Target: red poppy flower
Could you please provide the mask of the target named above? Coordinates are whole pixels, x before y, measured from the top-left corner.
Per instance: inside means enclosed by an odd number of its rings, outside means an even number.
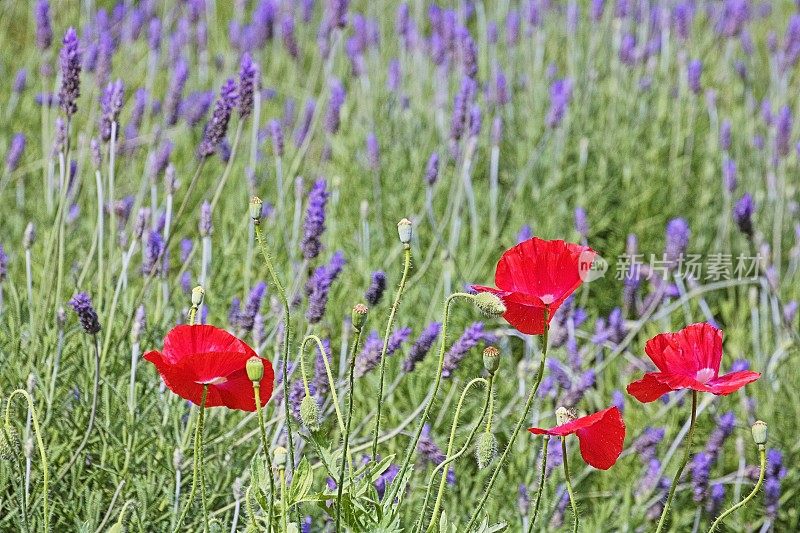
[[[254,387],[246,372],[246,361],[256,355],[253,349],[236,337],[225,331],[210,325],[179,325],[171,330],[165,338],[163,352],[151,351],[145,354],[144,358],[154,364],[168,388],[181,397],[199,405],[201,401],[203,386],[208,386],[206,407],[222,406],[245,411],[255,411]],[[272,395],[274,375],[271,363],[266,359],[261,358],[264,366],[264,374],[260,383],[262,407]]]
[[[581,454],[586,463],[598,469],[606,470],[613,466],[622,452],[626,429],[621,413],[617,407],[611,407],[587,416],[581,417],[551,429],[529,428],[528,431],[534,434],[544,434],[552,436],[563,436],[574,434],[579,438]]]
[[[506,312],[503,316],[509,323],[522,333],[534,335],[544,334],[545,328],[545,312],[547,311],[547,324],[551,320],[555,312],[568,296],[578,288],[588,273],[596,254],[591,248],[558,240],[548,241],[534,237],[507,250],[497,264],[495,276],[496,288],[473,285],[473,289],[479,292],[490,292],[500,297],[506,306]]]
[[[756,380],[760,377],[759,373],[747,370],[734,372],[720,376],[719,369],[722,356],[722,331],[707,323],[691,324],[677,333],[665,333],[655,336],[646,343],[645,351],[659,371],[645,374],[643,378],[628,385],[627,392],[643,403],[654,401],[666,393],[674,390],[687,389],[719,395],[727,395]]]

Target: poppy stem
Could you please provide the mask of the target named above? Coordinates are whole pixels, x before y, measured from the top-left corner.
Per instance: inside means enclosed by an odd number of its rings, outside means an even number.
[[[284,289],[277,275],[259,221],[254,220],[255,233],[259,246],[260,250],[265,262],[275,289],[284,308],[284,325],[285,329],[284,336],[282,364],[282,378],[284,411],[287,434],[288,454],[291,467],[294,468],[294,453],[293,434],[291,423],[289,400],[288,377],[289,342],[291,330],[290,325],[290,312],[288,300]]]
[[[568,456],[566,444],[566,436],[562,436],[561,441],[564,475],[565,473],[565,482],[570,500],[570,502],[574,517],[573,528],[573,533],[577,533],[578,530],[579,518],[577,506],[570,478],[568,462]]]
[[[532,389],[527,398],[523,411],[518,420],[515,428],[502,455],[499,460],[497,465],[490,478],[485,491],[474,512],[465,530],[470,532],[474,527],[476,522],[487,500],[503,466],[507,457],[511,451],[516,438],[526,421],[543,377],[549,342],[549,307],[545,309],[544,316],[545,329],[542,335],[542,356],[538,372]]]
[[[275,491],[274,478],[270,453],[270,448],[265,427],[263,411],[261,405],[260,387],[259,382],[254,381],[253,384],[255,404],[259,425],[262,444],[269,474],[269,483],[270,491],[268,499],[268,520],[267,533],[271,532],[273,515],[273,496]]]
[[[490,375],[489,380],[482,378],[475,378],[466,385],[461,395],[455,411],[446,453],[446,460],[441,463],[432,472],[422,509],[422,515],[418,531],[421,531],[424,518],[424,511],[427,507],[429,493],[437,472],[441,469],[441,478],[432,514],[431,522],[427,528],[427,532],[436,531],[438,522],[439,512],[447,478],[447,465],[457,459],[469,445],[478,429],[482,424],[484,418],[491,405],[492,389],[494,376]],[[485,383],[487,390],[481,417],[472,430],[462,448],[458,454],[453,455],[453,444],[463,402],[470,387],[479,382]]]
[[[337,485],[335,532],[340,532],[341,510],[341,500],[343,489],[346,465],[349,461],[349,450],[348,450],[353,408],[354,371],[356,355],[362,332],[364,327],[356,327],[356,334],[350,351],[348,377],[349,384],[348,391],[348,408],[343,437],[343,449],[340,469],[340,473]]]
[[[306,344],[311,341],[315,342],[323,360],[334,407],[340,431],[344,432],[345,428],[344,420],[341,413],[339,405],[338,396],[336,392],[336,385],[332,373],[328,357],[325,351],[324,346],[320,338],[315,335],[307,335],[304,339],[301,348],[301,370],[303,370],[303,379],[307,394],[310,395],[306,381],[304,367],[303,363]]]
[[[708,533],[713,533],[719,524],[729,515],[745,505],[758,493],[764,481],[766,465],[766,458],[765,445],[759,444],[759,451],[760,469],[758,481],[752,491],[744,499],[727,510],[714,521]]]
[[[690,454],[696,419],[697,405],[697,392],[692,389],[692,402],[690,422],[683,459],[673,479],[666,502],[657,526],[656,533],[660,533],[663,527],[666,522],[666,518],[669,513],[672,500],[683,471],[688,461]]]
[[[446,298],[445,303],[442,324],[440,349],[433,390],[418,423],[414,438],[408,446],[405,457],[396,477],[397,482],[392,484],[393,486],[389,501],[393,501],[397,495],[400,488],[406,478],[406,473],[420,438],[424,425],[427,420],[441,384],[441,378],[445,355],[445,351],[447,343],[447,328],[448,324],[450,307],[453,301],[458,298],[473,299],[474,295],[467,293],[453,293]]]
[[[198,477],[202,478],[203,474],[202,467],[202,436],[204,417],[204,412],[208,389],[206,384],[203,389],[198,420],[195,427],[194,444],[193,471],[192,483],[190,493],[188,499],[174,528],[172,533],[178,533],[193,502],[196,493]],[[201,482],[201,496],[203,500],[204,522],[204,527],[207,531],[208,524],[205,498],[204,483]]]
[[[380,356],[380,373],[375,422],[371,455],[371,460],[376,461],[378,441],[378,437],[380,432],[381,416],[385,377],[385,365],[387,349],[392,327],[397,310],[399,306],[400,300],[405,288],[411,264],[411,249],[409,243],[404,243],[404,263],[402,276],[390,312],[385,331],[382,348]]]
[[[528,529],[528,533],[532,533],[533,532],[540,504],[541,498],[544,488],[546,474],[547,456],[548,445],[550,440],[549,436],[545,435],[543,440],[542,449],[542,456],[539,487],[535,501],[533,512]]]
[[[287,516],[289,511],[286,507],[286,472],[285,467],[279,467],[279,475],[281,492],[282,524],[282,529],[283,533],[288,533],[288,529]]]

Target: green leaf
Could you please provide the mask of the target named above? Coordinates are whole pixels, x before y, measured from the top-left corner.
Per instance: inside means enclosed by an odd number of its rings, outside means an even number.
[[[294,471],[288,492],[287,499],[287,506],[289,507],[301,501],[305,500],[313,484],[313,471],[306,457],[303,457],[297,467]]]

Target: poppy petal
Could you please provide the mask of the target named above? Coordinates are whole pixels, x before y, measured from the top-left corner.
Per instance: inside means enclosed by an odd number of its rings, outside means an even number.
[[[158,352],[152,351],[145,354],[144,358],[155,365],[165,384],[173,393],[197,405],[201,402],[203,387],[188,377],[184,371],[180,367],[171,364]]]
[[[760,374],[756,372],[745,370],[730,373],[719,377],[709,382],[708,384],[714,394],[719,395],[727,395],[745,386],[746,385],[759,379]]]
[[[707,323],[696,323],[688,326],[680,331],[673,333],[665,333],[655,336],[646,343],[645,352],[662,372],[676,374],[682,374],[694,378],[699,372],[710,371],[713,377],[717,377],[722,355],[722,331]]]
[[[617,407],[612,407],[598,413],[602,416],[592,424],[580,429],[576,432],[580,445],[581,454],[587,464],[602,470],[606,470],[613,466],[622,452],[626,429],[621,413]]]
[[[569,296],[583,282],[583,275],[595,254],[591,248],[558,240],[549,241],[533,237],[511,248],[504,253],[497,265],[495,276],[495,283],[499,289],[511,292],[518,292],[539,297],[546,304],[552,304]]]
[[[626,389],[629,394],[633,396],[639,401],[643,403],[648,403],[656,400],[665,394],[673,390],[672,388],[661,381],[657,377],[657,373],[647,373],[640,379],[629,384]]]
[[[196,354],[224,352],[233,352],[246,355],[245,359],[257,354],[245,343],[225,330],[209,325],[179,325],[172,329],[167,335],[164,341],[164,349],[161,355],[173,364],[179,362],[182,358]]]
[[[534,434],[546,434],[552,436],[564,436],[575,433],[579,430],[590,426],[596,423],[603,418],[604,414],[608,409],[578,418],[567,423],[549,429],[535,428],[529,428],[528,431]]]

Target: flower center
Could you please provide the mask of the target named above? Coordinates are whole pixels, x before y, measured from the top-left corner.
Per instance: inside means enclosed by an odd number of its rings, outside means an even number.
[[[553,295],[548,294],[546,295],[545,295],[540,298],[542,302],[546,305],[550,305],[554,302],[555,298]]]
[[[196,383],[204,385],[217,385],[222,384],[228,381],[227,377],[221,376],[223,377],[216,377],[209,380],[196,382]]]
[[[714,370],[710,368],[704,368],[696,372],[696,380],[701,383],[705,384],[714,377]]]

